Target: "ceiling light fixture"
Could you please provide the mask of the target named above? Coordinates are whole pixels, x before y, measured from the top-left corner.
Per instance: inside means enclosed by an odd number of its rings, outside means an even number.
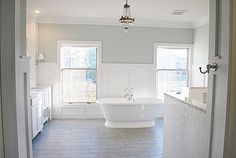
[[[135,18],[132,18],[131,16],[130,5],[128,4],[128,0],[126,0],[126,2],[124,6],[123,13],[123,14],[119,20],[119,21],[121,24],[122,27],[123,25],[124,31],[125,33],[129,33],[128,32],[129,27],[133,25]]]
[[[39,14],[40,12],[40,10],[35,10],[34,13]]]

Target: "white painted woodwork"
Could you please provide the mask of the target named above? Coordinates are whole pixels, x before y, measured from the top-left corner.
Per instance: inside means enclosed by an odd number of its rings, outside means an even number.
[[[164,151],[164,158],[207,158],[208,152],[207,140],[208,136],[206,132],[207,128],[207,113],[203,109],[203,111],[186,103],[168,95],[165,95],[165,100],[164,107],[165,105],[164,122],[164,147],[163,145]]]
[[[101,96],[102,98],[107,97],[122,97],[125,88],[134,88],[134,96],[137,97],[155,97],[155,68],[154,64],[108,64],[103,63],[102,65],[101,72],[101,85],[102,89],[101,92]]]
[[[31,113],[32,119],[31,117],[32,127],[32,139],[40,132],[42,131],[44,127],[44,123],[52,119],[52,110],[51,106],[52,104],[51,93],[52,87],[50,86],[38,86],[30,89],[30,99],[31,109]]]
[[[2,0],[1,3],[1,46],[1,89],[2,99],[1,101],[2,109],[4,144],[4,150],[5,158],[30,158],[32,155],[30,148],[31,148],[30,131],[31,127],[29,121],[30,113],[28,107],[29,103],[27,90],[29,86],[28,81],[28,58],[24,55],[26,55],[26,36],[25,32],[26,28],[26,0]],[[23,56],[23,58],[19,57]]]
[[[42,98],[42,106],[41,110],[43,123],[45,123],[47,121],[52,119],[52,86],[38,86],[34,87],[30,89],[31,93],[35,94],[40,93]]]
[[[231,34],[230,41],[230,50],[229,71],[229,82],[228,89],[229,87],[228,93],[229,91],[228,100],[227,115],[227,119],[225,139],[224,154],[224,158],[231,158],[236,157],[236,123],[235,125],[236,119],[236,93],[236,61],[236,44],[235,46],[236,40],[236,0],[232,0],[230,3],[231,6],[230,11],[230,19],[231,23],[230,34]]]
[[[15,0],[0,0],[1,14],[0,22],[1,28],[1,57],[1,98],[2,114],[4,141],[4,150],[5,158],[10,158],[10,157],[14,158],[19,156],[18,148],[17,127],[16,105],[15,78],[15,49],[19,50],[19,46],[15,45]],[[16,8],[19,7],[19,3],[16,3]]]
[[[226,119],[227,100],[228,92],[228,78],[229,72],[228,74],[229,56],[229,45],[230,47],[229,41],[230,37],[229,28],[230,21],[229,20],[230,4],[230,0],[210,0],[210,24],[209,22],[210,30],[210,38],[209,59],[209,63],[217,62],[218,66],[218,71],[209,73],[208,88],[209,88],[208,95],[208,104],[207,108],[208,118],[208,129],[207,131],[209,136],[209,140],[210,144],[209,145],[210,149],[209,153],[209,157],[214,158],[222,158],[224,151],[224,143],[225,135]],[[220,56],[220,59],[216,58]]]
[[[40,93],[33,93],[35,94],[31,94],[31,100],[32,122],[32,139],[41,131],[43,130],[43,116],[42,118],[43,113],[42,112],[42,108],[44,103],[43,99],[44,95],[43,97],[44,94]]]
[[[1,0],[1,13],[5,13],[1,16],[1,82],[2,100],[2,105],[4,142],[5,156],[7,158],[26,158],[30,157],[30,150],[29,152],[30,143],[27,132],[28,132],[27,124],[27,116],[29,116],[27,95],[28,79],[28,61],[20,59],[19,56],[26,54],[25,45],[24,41],[26,41],[24,32],[25,18],[24,11],[27,10],[24,8],[25,0]],[[225,131],[225,126],[227,95],[228,68],[229,26],[229,13],[230,9],[229,0],[219,0],[219,6],[220,10],[216,10],[216,0],[210,0],[211,9],[210,10],[210,41],[215,43],[210,43],[210,62],[213,62],[212,57],[217,55],[221,56],[221,60],[217,61],[219,65],[219,69],[214,76],[210,75],[209,93],[211,98],[208,104],[208,113],[214,112],[212,131],[212,144],[211,157],[214,158],[223,157],[223,151]],[[216,19],[220,21],[218,31],[215,23]],[[208,115],[208,121],[213,116]],[[221,16],[217,17],[216,11]]]
[[[102,93],[98,95],[102,97],[102,98],[107,97],[123,97],[123,92],[125,88],[134,88],[134,93],[135,97],[155,97],[155,69],[153,64],[114,64],[102,63],[100,72],[101,72],[100,79],[101,87],[102,88],[98,91]],[[98,104],[86,105],[87,104],[81,105],[66,105],[62,107],[60,101],[60,94],[59,67],[57,63],[50,63],[46,62],[40,63],[37,67],[37,85],[53,85],[53,94],[52,98],[53,102],[52,107],[53,114],[53,118],[99,118],[103,117],[100,108]],[[160,106],[159,111],[158,109],[157,117],[163,117],[163,106]]]
[[[29,82],[29,58],[27,53],[26,44],[26,0],[16,0],[15,25],[15,84],[16,100],[17,126],[17,130],[18,150],[19,154],[16,158],[30,158],[32,157],[31,124],[31,113],[30,109],[29,90],[30,87]]]

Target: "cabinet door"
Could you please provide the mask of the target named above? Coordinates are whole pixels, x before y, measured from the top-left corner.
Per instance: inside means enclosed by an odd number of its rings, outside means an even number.
[[[37,121],[37,132],[38,134],[41,130],[42,132],[43,126],[43,115],[42,108],[42,104],[39,104],[37,107],[37,119],[36,117]]]
[[[36,106],[32,106],[32,135],[33,139],[37,134],[38,128],[38,118],[37,120],[38,111]]]
[[[47,108],[49,105],[49,90],[47,90],[49,89],[45,90],[45,99],[44,103],[45,103],[44,107]]]

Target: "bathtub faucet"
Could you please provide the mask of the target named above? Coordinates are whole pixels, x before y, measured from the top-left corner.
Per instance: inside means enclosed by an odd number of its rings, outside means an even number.
[[[127,89],[129,88],[125,88],[124,93],[124,98],[127,98],[128,100],[129,101],[134,100],[134,89],[133,88]]]

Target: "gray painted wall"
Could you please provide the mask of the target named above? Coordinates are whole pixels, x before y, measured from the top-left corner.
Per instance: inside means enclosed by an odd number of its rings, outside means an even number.
[[[153,63],[153,50],[155,42],[174,43],[182,43],[193,44],[193,29],[183,29],[165,28],[143,27],[132,27],[128,34],[124,33],[120,26],[81,25],[51,24],[39,24],[38,28],[39,48],[39,53],[45,53],[46,61],[51,62],[57,62],[57,40],[81,40],[90,41],[97,40],[103,42],[102,47],[102,62],[105,63]]]
[[[196,65],[206,65],[208,63],[209,43],[209,24],[206,24],[194,29],[194,51],[193,64]]]

